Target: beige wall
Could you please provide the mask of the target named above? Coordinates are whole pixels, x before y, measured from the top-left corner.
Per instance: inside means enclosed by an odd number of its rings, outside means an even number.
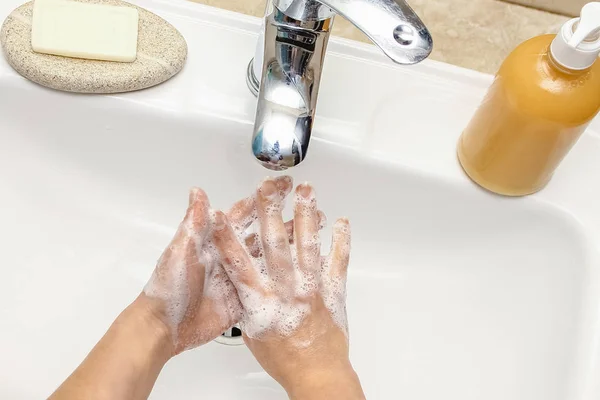
[[[524,5],[545,10],[573,16],[578,16],[583,5],[593,0],[504,0],[506,1]]]

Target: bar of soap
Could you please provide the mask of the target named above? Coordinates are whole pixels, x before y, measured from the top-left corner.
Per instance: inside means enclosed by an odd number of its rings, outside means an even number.
[[[138,24],[139,19],[138,10],[134,8],[97,4],[84,3],[64,0],[36,0],[34,4],[32,24],[31,43],[34,52],[77,58],[108,61],[127,62],[134,62],[137,56]]]

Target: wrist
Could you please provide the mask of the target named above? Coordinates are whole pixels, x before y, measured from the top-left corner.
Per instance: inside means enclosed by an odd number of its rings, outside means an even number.
[[[299,375],[296,380],[285,388],[291,400],[315,400],[337,398],[342,398],[346,400],[364,400],[365,398],[358,376],[349,363],[348,364],[325,370],[315,370]]]
[[[114,324],[125,335],[131,336],[135,338],[136,347],[141,356],[147,356],[146,362],[164,365],[173,355],[173,348],[172,333],[163,320],[156,301],[142,294],[134,302],[127,307],[117,319]]]
[[[160,371],[173,354],[173,347],[169,330],[157,317],[150,303],[141,295],[119,315],[106,333],[82,363],[51,397],[51,399],[80,398],[109,399],[143,399],[147,398]]]

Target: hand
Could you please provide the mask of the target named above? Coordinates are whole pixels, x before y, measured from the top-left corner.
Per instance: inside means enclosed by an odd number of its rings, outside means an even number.
[[[212,340],[239,321],[242,315],[242,308],[236,291],[221,265],[213,243],[214,219],[215,212],[210,209],[210,203],[205,193],[201,189],[193,188],[190,193],[187,212],[172,241],[160,258],[155,270],[142,295],[155,313],[167,326],[170,332],[173,346],[172,355],[178,354],[188,349],[202,345]],[[237,234],[242,235],[255,218],[255,200],[253,196],[237,202],[227,214],[232,228]],[[281,196],[286,196],[292,190],[292,180],[286,176],[273,181]],[[250,236],[244,240],[251,246],[254,237]]]
[[[236,288],[244,310],[242,325],[246,343],[264,369],[282,385],[293,399],[308,399],[329,398],[364,399],[358,379],[351,366],[348,353],[348,331],[345,304],[345,289],[350,250],[350,227],[347,219],[340,219],[334,224],[332,248],[329,256],[321,257],[319,234],[320,217],[313,188],[307,184],[298,186],[295,195],[293,230],[294,242],[290,243],[281,214],[284,199],[275,180],[266,179],[257,191],[256,203],[259,231],[253,242],[258,251],[250,251],[239,239],[224,213],[216,213],[214,240],[227,274]]]
[[[87,399],[92,400],[139,400],[147,398],[159,373],[168,359],[188,348],[198,346],[215,338],[241,318],[242,310],[236,291],[219,262],[219,257],[213,241],[215,213],[209,209],[209,200],[201,189],[192,189],[189,199],[189,208],[174,238],[159,260],[155,270],[143,293],[122,312],[107,332],[82,363],[54,393],[50,399],[63,400]],[[245,230],[256,218],[255,196],[237,202],[228,213],[231,229],[239,234],[253,251],[257,251],[255,236],[242,237]],[[292,189],[291,178],[283,177],[274,181],[280,196],[285,197]],[[291,235],[293,227],[291,222],[286,225]]]

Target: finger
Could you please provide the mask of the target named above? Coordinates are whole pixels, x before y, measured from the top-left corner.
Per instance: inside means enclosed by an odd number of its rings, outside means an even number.
[[[176,247],[185,241],[192,240],[199,245],[203,243],[208,233],[209,219],[208,213],[210,204],[207,195],[202,189],[196,188],[191,188],[189,195],[189,205],[183,220],[180,224],[176,233],[170,244],[169,248]]]
[[[206,194],[201,188],[192,188],[189,195],[190,203],[183,224],[187,229],[187,233],[200,245],[205,239],[208,233],[209,219],[209,213],[210,203]]]
[[[260,283],[258,274],[251,262],[250,258],[243,247],[239,242],[234,232],[225,215],[219,211],[215,216],[214,242],[219,254],[221,263],[234,286],[238,291],[240,298],[243,304],[249,288],[258,288]]]
[[[293,275],[293,268],[288,236],[281,213],[283,204],[281,195],[276,183],[273,179],[267,178],[258,189],[256,198],[258,219],[260,230],[259,234],[262,246],[268,274],[284,291],[290,287]]]
[[[209,203],[208,198],[205,192],[200,188],[196,187],[193,187],[190,189],[188,201],[189,199],[189,203],[188,205],[190,206],[196,202],[201,201],[205,203],[209,206]]]
[[[287,176],[281,176],[277,177],[274,179],[278,189],[281,199],[285,199],[289,194],[293,188],[293,178],[290,176],[285,175]]]
[[[255,203],[254,197],[249,197],[239,201],[235,203],[227,213],[227,217],[234,231],[238,232],[242,232],[247,229],[250,225],[256,218]]]
[[[291,221],[288,221],[284,224],[288,235],[290,245],[294,243],[294,220],[289,220]],[[318,210],[319,231],[323,229],[326,225],[327,221],[326,216],[321,210]]]
[[[327,263],[330,269],[330,276],[334,278],[346,279],[349,262],[351,246],[351,230],[349,220],[346,218],[339,218],[333,226],[333,231],[331,251],[327,258]]]
[[[208,234],[210,221],[209,210],[210,204],[207,195],[202,189],[196,188],[191,188],[189,196],[189,206],[183,221],[180,225],[178,232],[172,242],[170,248],[172,251],[171,256],[177,258],[189,267],[200,266],[203,260],[199,260],[199,254]],[[204,268],[192,268],[189,272],[193,272],[191,278],[195,281],[199,281],[204,279]]]
[[[223,266],[217,264],[210,271],[207,280],[209,284],[205,290],[205,296],[212,299],[221,306],[225,306],[226,313],[229,319],[225,325],[230,326],[238,322],[242,317],[243,306],[240,301],[235,287],[229,278]]]
[[[310,184],[303,184],[296,187],[294,213],[294,241],[296,248],[299,267],[304,271],[309,272],[315,272],[320,266],[320,261],[321,257],[320,252],[319,225],[319,217],[317,207],[317,203],[314,190]]]
[[[198,259],[198,250],[202,245],[208,233],[209,227],[209,216],[208,212],[209,202],[207,196],[201,189],[194,188],[190,190],[189,199],[189,205],[185,215],[168,247],[164,251],[158,261],[157,266],[152,281],[156,280],[165,284],[170,284],[176,274],[185,274],[186,279],[190,278],[196,280],[203,278],[203,270],[200,272],[201,260]],[[181,267],[186,267],[182,271]]]
[[[255,196],[251,196],[241,200],[234,204],[227,214],[228,219],[235,232],[244,232],[250,225],[257,218]],[[281,176],[274,179],[281,196],[283,198],[287,197],[293,187],[293,179],[289,176]]]
[[[260,257],[260,243],[258,234],[252,233],[245,237],[244,243],[249,254],[255,257]],[[284,224],[288,237],[289,243],[292,244],[294,243],[294,220],[290,220]],[[318,211],[319,223],[319,230],[321,230],[325,227],[326,223],[326,217],[324,213],[320,210]]]

